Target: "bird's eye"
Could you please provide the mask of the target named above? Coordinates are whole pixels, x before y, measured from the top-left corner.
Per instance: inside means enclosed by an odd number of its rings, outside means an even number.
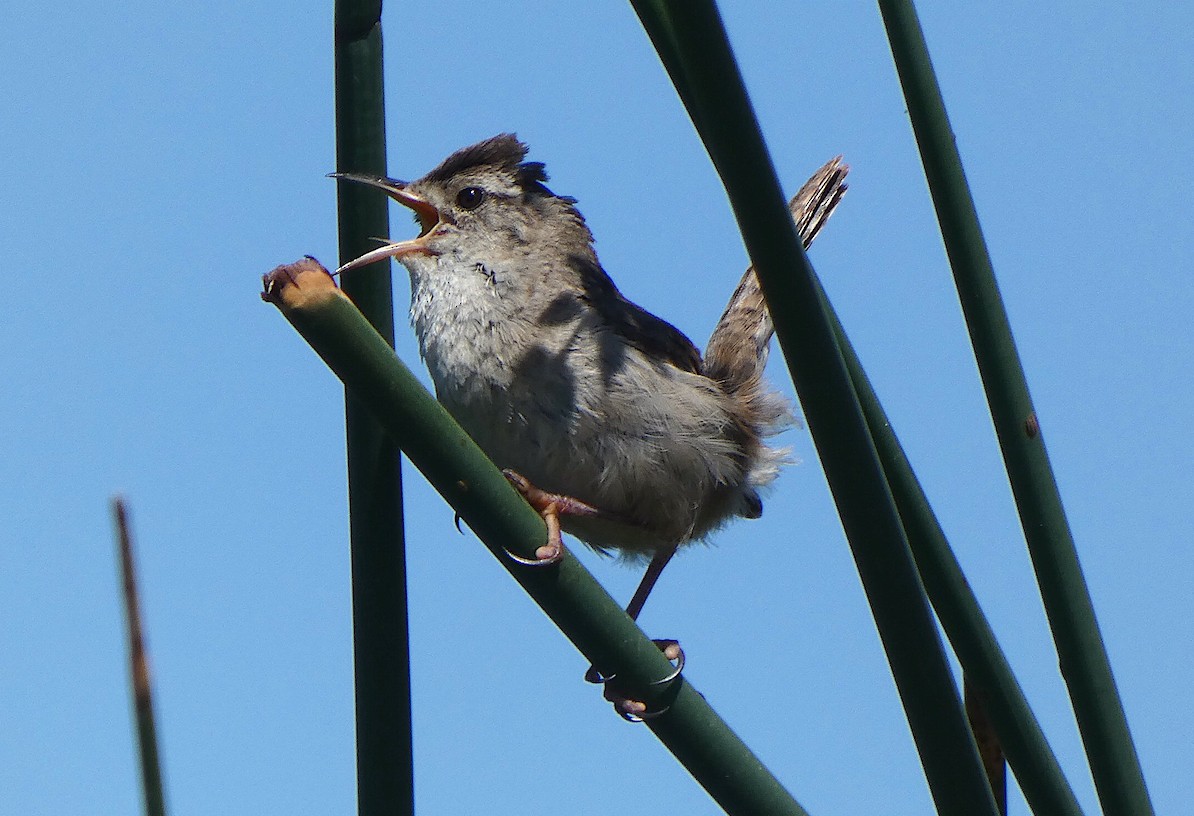
[[[464,210],[472,210],[477,208],[483,201],[485,197],[485,193],[483,189],[473,186],[462,188],[456,197],[456,204]]]

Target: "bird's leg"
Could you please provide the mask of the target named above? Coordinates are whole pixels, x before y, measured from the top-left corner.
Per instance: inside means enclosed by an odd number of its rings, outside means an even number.
[[[610,515],[575,498],[542,490],[520,474],[510,469],[503,469],[502,473],[534,509],[541,514],[547,526],[549,540],[536,550],[535,559],[526,559],[506,551],[515,560],[528,565],[543,566],[557,563],[564,557],[559,518],[562,514],[583,516],[610,517]],[[677,550],[679,544],[670,544],[655,552],[626,610],[631,619],[636,620],[662,572]],[[645,703],[624,698],[606,684],[604,694],[624,719],[635,721],[661,714],[667,709],[649,713]],[[654,640],[667,659],[676,664],[675,671],[655,683],[660,684],[669,682],[679,675],[684,665],[684,653],[676,640]],[[595,667],[590,667],[585,676],[589,682],[603,683],[612,678],[602,676]]]
[[[547,526],[548,534],[547,542],[536,550],[536,559],[527,559],[508,553],[515,560],[525,564],[536,566],[545,566],[557,563],[562,559],[564,550],[560,530],[560,515],[600,516],[605,515],[602,511],[574,498],[541,490],[520,474],[510,469],[505,469],[501,472],[507,479],[523,496],[526,500],[543,518]]]
[[[676,552],[678,544],[671,544],[657,551],[653,556],[626,610],[631,619],[636,621],[649,595],[664,569]],[[607,682],[604,692],[605,697],[626,720],[636,721],[663,713],[663,711],[648,713],[646,703],[625,698],[613,690]],[[676,663],[676,670],[656,684],[669,682],[679,675],[684,666],[684,653],[678,642],[670,639],[653,641],[669,661]],[[597,683],[604,682],[612,678],[602,676],[593,666],[585,674],[586,681]]]
[[[636,621],[649,595],[664,569],[678,549],[678,544],[673,543],[655,553],[626,610],[628,615]],[[684,653],[678,642],[673,639],[654,639],[653,641],[660,649],[668,660],[676,664],[675,672],[657,683],[668,682],[676,677],[682,671],[684,663]]]
[[[671,544],[655,552],[640,583],[626,609],[627,614],[636,621],[650,593],[657,582],[663,570],[677,551],[677,544]]]

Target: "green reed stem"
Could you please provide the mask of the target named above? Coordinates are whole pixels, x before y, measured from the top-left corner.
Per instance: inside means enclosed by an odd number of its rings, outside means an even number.
[[[314,260],[297,264],[307,270],[294,286],[316,293],[288,302],[284,283],[269,297],[356,397],[378,418],[406,455],[457,512],[504,567],[604,677],[617,677],[619,693],[667,712],[646,722],[651,729],[727,813],[801,816],[806,813],[682,675],[670,682],[658,682],[672,674],[672,665],[570,552],[556,565],[545,567],[522,565],[509,556],[509,552],[530,559],[547,538],[543,520],[511,486],[497,468],[408,369],[347,298],[340,295]]]
[[[1152,814],[1153,810],[1040,429],[940,91],[913,4],[908,0],[879,0],[881,10],[970,336],[1043,602],[1100,801],[1106,814]]]
[[[359,816],[393,816],[414,812],[407,593],[400,460],[398,449],[379,423],[350,391],[345,394],[352,582],[358,795]],[[335,0],[335,60],[336,170],[386,175],[386,153],[380,0]],[[343,262],[373,248],[372,238],[388,236],[388,203],[380,192],[353,185],[337,185],[340,251]],[[354,273],[344,286],[387,342],[393,344],[394,322],[389,263],[377,263]]]
[[[715,4],[709,0],[631,0],[674,83],[722,179],[773,316],[779,339],[848,538],[939,813],[995,814],[995,806],[929,606],[914,565],[896,507],[826,313],[820,303],[813,272],[797,236]]]

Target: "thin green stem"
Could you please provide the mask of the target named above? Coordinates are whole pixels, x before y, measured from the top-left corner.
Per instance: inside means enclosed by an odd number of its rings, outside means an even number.
[[[667,709],[661,716],[648,720],[649,727],[728,813],[798,816],[806,813],[682,675],[671,682],[659,682],[672,674],[672,667],[659,650],[568,551],[560,563],[547,567],[527,566],[509,557],[509,552],[530,559],[547,536],[544,523],[493,464],[406,367],[313,261],[304,261],[277,275],[269,297],[356,397],[380,420],[407,456],[458,513],[506,569],[604,677],[617,677],[617,690],[628,698],[644,701],[652,710]],[[316,293],[287,300],[295,291]],[[290,282],[293,270],[303,271]]]
[[[880,0],[880,6],[956,285],[1043,602],[1103,810],[1106,814],[1151,814],[1153,810],[1040,429],[940,91],[913,4],[908,0]]]
[[[929,606],[914,565],[896,507],[827,316],[820,303],[812,269],[798,239],[715,4],[709,0],[631,0],[660,55],[722,179],[774,319],[777,332],[872,609],[939,813],[996,814],[995,806]]]
[[[351,392],[345,393],[352,579],[358,792],[358,811],[361,816],[391,816],[414,813],[408,618],[400,461],[397,448],[378,422]],[[386,161],[380,0],[336,0],[335,11],[336,170],[385,175]],[[340,255],[345,261],[373,248],[372,238],[388,236],[388,203],[380,192],[356,185],[337,185]],[[389,263],[379,263],[357,271],[344,285],[369,320],[392,346],[395,333]]]
[[[827,313],[830,317],[853,384],[859,398],[905,528],[917,568],[934,609],[972,687],[981,698],[1025,798],[1034,813],[1055,816],[1082,816],[1078,803],[976,599],[873,388],[838,318],[822,289],[821,296]]]

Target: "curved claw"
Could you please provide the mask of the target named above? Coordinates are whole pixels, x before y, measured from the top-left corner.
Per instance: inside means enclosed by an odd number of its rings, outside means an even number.
[[[658,718],[670,710],[670,705],[656,711],[630,711],[618,704],[614,704],[620,716],[627,722],[636,723]],[[622,701],[626,703],[631,703],[631,701]]]
[[[601,674],[595,665],[591,665],[586,671],[584,677],[585,681],[592,684],[604,684],[615,678],[616,674],[606,676]]]
[[[561,511],[561,503],[574,500],[541,491],[515,471],[505,468],[502,472],[507,479],[541,515],[547,527],[547,542],[537,549],[535,558],[528,559],[506,550],[506,554],[514,561],[529,566],[547,566],[560,562],[564,555],[559,516]]]
[[[684,651],[675,639],[653,639],[652,642],[662,651],[669,661],[675,664],[674,671],[663,678],[653,681],[650,685],[662,685],[670,682],[681,674],[685,666],[686,658]],[[591,665],[586,671],[584,681],[594,684],[604,684],[614,679],[618,675],[612,674],[607,676],[600,673],[596,666]]]
[[[661,716],[670,709],[670,705],[654,711],[648,711],[645,703],[621,697],[607,686],[604,695],[614,706],[619,715],[628,722],[640,722]],[[677,641],[670,639],[655,639],[652,641],[674,665],[674,670],[666,676],[651,682],[652,687],[670,683],[680,676],[685,666],[685,654]],[[606,684],[617,675],[603,676],[595,666],[590,666],[584,676],[585,681],[596,684]]]
[[[668,639],[654,639],[652,643],[655,643],[674,666],[673,672],[663,678],[653,681],[651,685],[663,685],[669,683],[679,677],[685,667],[686,659],[685,653],[676,640]]]
[[[540,567],[553,565],[564,559],[564,547],[562,542],[558,512],[554,511],[556,506],[552,505],[542,513],[547,529],[547,542],[536,550],[535,558],[529,559],[505,550],[506,554],[513,560],[524,565]]]
[[[532,559],[523,557],[503,548],[507,556],[511,559],[519,563],[527,566],[540,567],[549,566],[558,563],[563,560],[564,554],[564,549],[561,545],[554,549],[549,545],[544,545],[537,550],[537,557]],[[543,555],[538,555],[545,551],[550,551]]]

